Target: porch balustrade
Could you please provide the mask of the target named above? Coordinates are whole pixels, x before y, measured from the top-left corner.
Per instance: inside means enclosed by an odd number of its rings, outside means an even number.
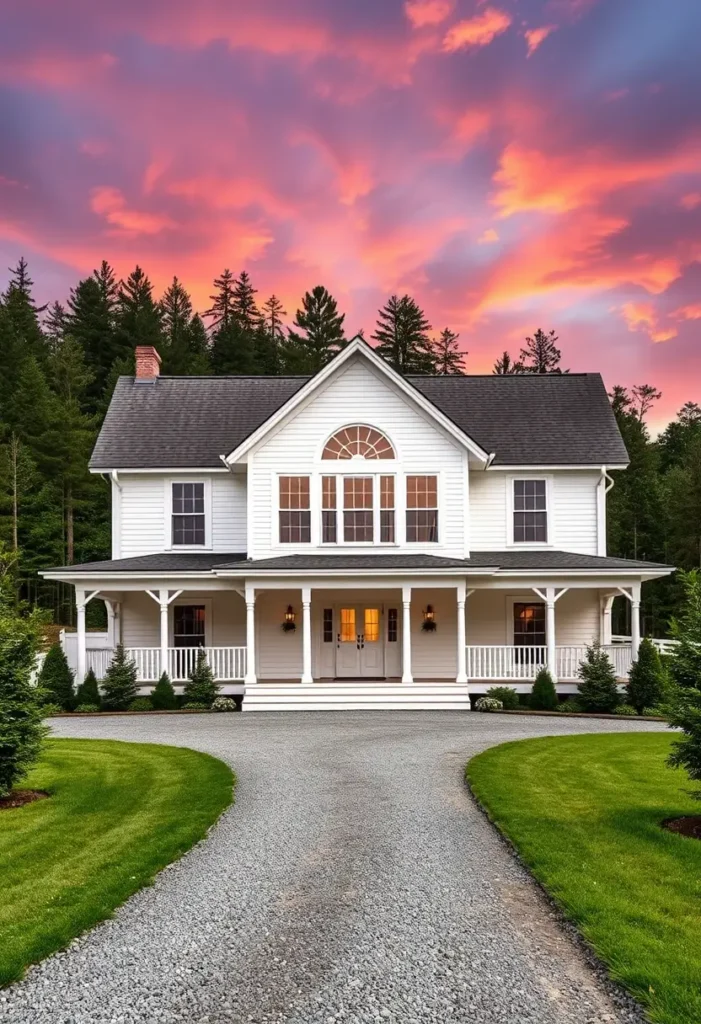
[[[175,648],[171,646],[168,650],[168,670],[171,681],[175,683],[182,683],[186,681],[196,664],[200,651],[204,654],[216,680],[221,681],[242,681],[246,670],[246,647],[236,647]],[[161,673],[161,648],[126,648],[125,652],[128,658],[136,664],[138,682],[157,682]],[[113,649],[87,649],[86,654],[86,664],[88,669],[92,668],[97,678],[102,680],[113,657]]]
[[[500,645],[476,646],[468,645],[466,649],[467,675],[470,680],[533,680],[540,669],[547,666],[547,646],[530,646]],[[555,650],[556,660],[556,676],[559,681],[576,681],[579,677],[579,665],[586,657],[586,646],[557,646]],[[632,650],[630,645],[613,644],[602,647],[614,666],[616,677],[620,679],[627,678],[632,664]]]

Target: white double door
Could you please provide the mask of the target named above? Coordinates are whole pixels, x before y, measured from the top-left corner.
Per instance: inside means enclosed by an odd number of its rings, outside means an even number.
[[[385,646],[383,610],[380,605],[349,605],[336,607],[335,637],[336,643],[336,678],[383,678],[385,674]]]

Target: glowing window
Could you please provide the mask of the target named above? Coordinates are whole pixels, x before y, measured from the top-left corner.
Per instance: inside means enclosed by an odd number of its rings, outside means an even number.
[[[358,425],[346,427],[337,432],[326,444],[322,456],[323,460],[350,459],[357,456],[367,459],[395,459],[395,454],[392,446],[386,437],[374,428]]]
[[[340,611],[340,636],[341,642],[356,642],[356,623],[355,608],[342,608]]]
[[[378,642],[380,634],[380,613],[378,608],[366,608],[364,611],[364,638],[365,642]]]

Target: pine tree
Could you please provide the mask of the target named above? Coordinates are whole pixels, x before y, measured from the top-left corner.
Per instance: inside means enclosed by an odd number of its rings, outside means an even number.
[[[636,710],[638,714],[642,714],[645,709],[654,707],[660,703],[663,697],[664,685],[662,668],[658,651],[649,638],[644,638],[639,646],[637,659],[632,665],[627,686],[628,701]]]
[[[223,319],[212,333],[211,356],[211,364],[213,373],[217,375],[244,375],[254,373],[254,354],[253,341],[249,333],[240,324],[237,319],[231,318],[226,324]]]
[[[662,398],[662,393],[652,385],[643,384],[641,385],[635,385],[632,389],[632,399],[636,415],[639,420],[643,421],[655,402]]]
[[[669,556],[675,565],[687,569],[701,566],[701,433],[694,433],[685,446],[681,464],[671,467],[662,479],[662,500],[667,513],[667,539]]]
[[[115,332],[115,317],[116,297],[111,281],[111,268],[104,262],[100,272],[95,271],[92,276],[79,282],[69,297],[66,332],[72,336],[80,346],[92,378],[88,391],[92,409],[97,408],[106,386],[110,371],[116,359],[124,354],[118,347],[118,341]]]
[[[535,679],[529,701],[529,707],[534,710],[556,710],[559,704],[557,693],[552,677],[546,668],[541,668],[538,673]]]
[[[686,689],[677,695],[670,708],[669,723],[670,727],[682,730],[685,735],[673,742],[673,749],[667,760],[669,766],[686,770],[691,780],[701,782],[701,691]]]
[[[581,681],[578,685],[579,701],[586,712],[611,713],[621,702],[617,687],[614,668],[606,652],[602,650],[600,644],[596,643],[587,648],[586,659],[580,664],[579,673]]]
[[[177,706],[177,700],[174,689],[167,673],[163,673],[159,679],[150,696],[152,706],[154,710],[174,710]]]
[[[185,704],[200,704],[209,708],[216,698],[220,687],[215,680],[205,654],[200,650],[195,667],[192,670],[187,681],[184,686],[183,695]]]
[[[14,559],[9,560],[5,552],[0,552],[1,572],[3,586],[0,592],[0,798],[7,796],[38,759],[46,730],[43,724],[38,689],[30,682],[38,647],[41,619],[37,614],[19,616],[15,606],[15,583],[12,578]]]
[[[458,341],[459,335],[446,327],[441,332],[439,338],[432,343],[432,348],[435,365],[435,372],[439,375],[459,375],[465,373],[465,358],[469,354],[458,349]]]
[[[163,337],[160,310],[153,297],[151,282],[138,264],[127,279],[120,284],[115,312],[115,359],[123,358],[139,346],[153,346],[161,353],[163,346]]]
[[[344,347],[345,339],[343,325],[346,314],[339,314],[336,301],[324,286],[318,285],[310,292],[305,293],[302,302],[302,308],[297,310],[294,322],[297,331],[290,330],[288,341],[283,351],[287,372],[305,374],[314,374],[321,369]]]
[[[411,297],[405,295],[400,299],[394,294],[378,313],[378,320],[373,338],[376,342],[376,352],[385,359],[400,373],[426,375],[435,373],[436,368],[429,335],[431,327],[424,313]]]
[[[687,572],[681,571],[678,574],[684,597],[681,613],[673,618],[670,624],[670,636],[677,641],[669,666],[673,681],[679,686],[701,689],[701,570],[695,569]]]
[[[493,375],[518,375],[526,372],[523,363],[519,361],[513,361],[509,353],[505,350],[501,357],[494,362]]]
[[[64,710],[69,712],[75,706],[74,679],[73,673],[69,667],[65,654],[60,644],[56,643],[48,650],[38,677],[37,684],[40,691],[44,691],[43,697],[44,703],[56,704]]]
[[[243,329],[251,334],[251,340],[260,323],[261,317],[255,301],[255,296],[257,289],[253,288],[247,271],[242,271],[239,277],[234,284],[232,299],[233,315]]]
[[[539,328],[532,337],[527,337],[525,347],[521,349],[520,358],[526,373],[543,374],[554,373],[559,374],[563,372],[559,365],[561,360],[561,351],[556,348],[557,337],[552,329],[547,335]]]
[[[106,672],[102,685],[102,704],[105,710],[116,711],[126,710],[137,695],[137,672],[135,664],[127,657],[124,647],[120,644],[116,648],[113,660]]]
[[[215,279],[214,284],[216,291],[210,298],[213,306],[203,314],[212,319],[212,327],[215,328],[220,326],[227,327],[234,316],[234,288],[235,282],[231,272],[227,267],[220,277]]]
[[[271,295],[269,299],[263,304],[260,324],[256,334],[254,345],[254,361],[256,372],[262,375],[274,376],[280,373],[282,347],[284,343],[284,336],[282,318],[286,313],[281,302],[275,295]]]
[[[11,278],[8,288],[3,297],[3,304],[12,326],[27,356],[34,356],[41,364],[48,355],[48,345],[41,329],[39,316],[46,311],[46,305],[37,307],[32,296],[33,282],[29,275],[27,263],[22,256],[16,268],[11,269]]]
[[[159,304],[164,338],[162,372],[171,375],[201,375],[209,370],[209,359],[206,332],[200,317],[193,313],[191,298],[176,276],[166,291]]]
[[[76,695],[76,707],[85,706],[91,706],[99,708],[101,703],[101,697],[98,682],[94,671],[91,667],[86,674],[83,683],[79,685]]]
[[[65,307],[59,302],[55,301],[48,309],[44,321],[44,333],[48,342],[50,354],[54,354],[62,343],[66,332],[67,324],[67,315]]]

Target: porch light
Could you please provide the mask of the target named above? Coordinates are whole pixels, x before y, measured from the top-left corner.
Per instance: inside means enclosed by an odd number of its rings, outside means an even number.
[[[288,632],[294,631],[296,629],[295,616],[295,612],[292,606],[288,604],[282,625],[283,631]]]
[[[431,632],[437,630],[437,625],[435,617],[435,612],[433,606],[429,604],[423,612],[423,621],[422,628],[424,631]]]

